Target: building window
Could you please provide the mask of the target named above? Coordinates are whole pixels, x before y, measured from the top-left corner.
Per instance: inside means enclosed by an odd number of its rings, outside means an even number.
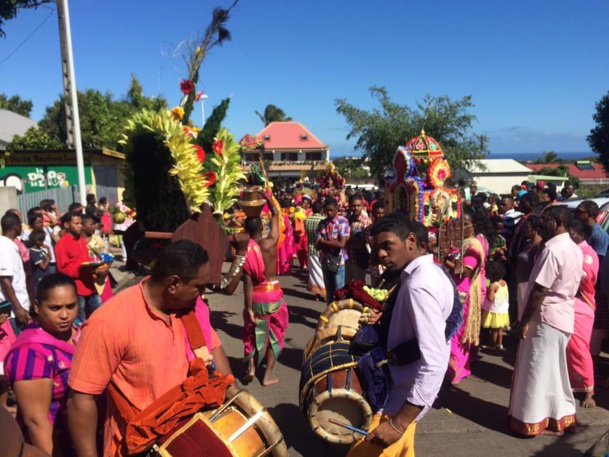
[[[298,159],[298,153],[296,152],[291,152],[287,153],[281,153],[281,160],[284,161],[297,161]]]
[[[318,161],[322,160],[322,153],[320,152],[307,152],[306,155],[306,160],[311,161]]]

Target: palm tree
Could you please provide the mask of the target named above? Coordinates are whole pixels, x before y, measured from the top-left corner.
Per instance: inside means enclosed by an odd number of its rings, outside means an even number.
[[[264,123],[265,127],[274,122],[283,122],[292,121],[291,117],[286,116],[285,112],[280,108],[272,104],[270,104],[265,107],[264,114],[262,114],[256,110],[255,112],[262,122]]]
[[[544,164],[553,164],[558,162],[559,160],[559,155],[554,151],[544,151],[541,156],[537,159],[537,163]]]

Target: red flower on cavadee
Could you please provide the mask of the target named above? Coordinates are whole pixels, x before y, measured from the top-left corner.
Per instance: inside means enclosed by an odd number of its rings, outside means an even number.
[[[222,152],[223,144],[221,140],[218,140],[214,142],[213,147],[214,152],[215,152],[218,154],[222,155]]]
[[[184,95],[188,95],[195,87],[193,82],[189,80],[185,79],[183,79],[180,84],[180,89],[183,93]]]
[[[212,171],[211,171],[204,173],[204,175],[203,175],[208,181],[206,185],[206,187],[209,187],[213,185],[217,182],[217,176],[216,172]]]
[[[194,145],[199,160],[202,164],[205,160],[206,154],[202,147],[198,145]]]

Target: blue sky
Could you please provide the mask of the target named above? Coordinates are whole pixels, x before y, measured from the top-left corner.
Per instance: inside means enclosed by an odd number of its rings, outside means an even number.
[[[368,90],[372,85],[385,86],[394,101],[413,106],[427,94],[457,99],[470,94],[476,106],[470,111],[479,118],[473,129],[489,136],[491,152],[506,153],[554,151],[561,152],[589,151],[585,138],[592,128],[595,103],[609,90],[609,36],[607,32],[608,0],[571,1],[527,0],[498,1],[310,0],[297,2],[282,0],[240,0],[228,25],[234,39],[213,50],[201,67],[201,87],[209,96],[205,106],[207,114],[223,97],[233,94],[225,125],[238,137],[259,131],[263,126],[255,114],[272,102],[331,146],[332,156],[353,154],[353,143],[345,139],[349,127],[335,109],[335,98],[345,98],[358,107],[370,109],[376,106]],[[180,101],[179,81],[186,76],[185,63],[173,53],[182,41],[193,38],[208,25],[212,8],[231,4],[225,0],[73,0],[70,5],[76,77],[79,89],[92,88],[124,96],[132,73],[139,78],[147,95],[163,94],[173,105]],[[43,22],[41,28],[0,66],[0,92],[19,95],[34,101],[33,118],[38,121],[62,90],[57,18],[48,7],[23,11],[5,25],[7,37],[0,40],[0,62]],[[200,121],[200,109],[194,119]]]

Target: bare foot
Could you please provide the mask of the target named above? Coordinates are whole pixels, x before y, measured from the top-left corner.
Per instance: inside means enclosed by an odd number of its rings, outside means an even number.
[[[560,437],[564,435],[564,431],[558,431],[544,430],[539,433],[541,435],[553,436]]]
[[[241,378],[241,380],[242,384],[246,385],[250,383],[254,378],[255,376],[255,372],[246,372]]]
[[[585,408],[591,408],[596,406],[595,400],[593,398],[593,393],[586,393],[586,394],[585,398],[581,401],[580,405]]]
[[[273,376],[265,376],[263,380],[262,385],[266,387],[277,383],[279,382],[279,379],[277,377]]]

